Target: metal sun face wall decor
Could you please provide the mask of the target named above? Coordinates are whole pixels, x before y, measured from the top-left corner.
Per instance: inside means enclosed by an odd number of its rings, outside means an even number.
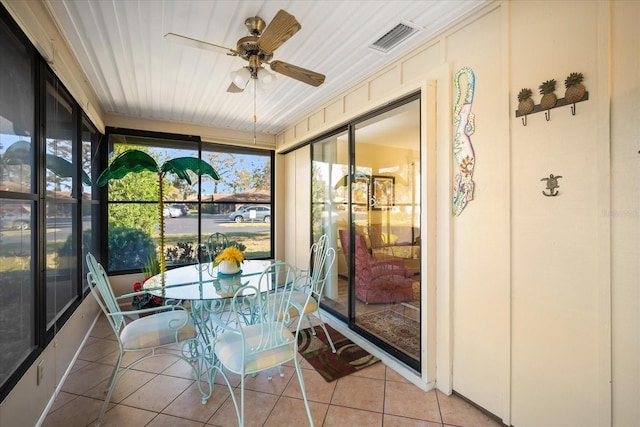
[[[458,168],[454,178],[453,197],[453,215],[458,216],[466,206],[468,201],[473,200],[474,184],[472,180],[475,162],[475,156],[470,137],[475,131],[475,117],[471,110],[475,87],[475,74],[469,67],[463,67],[456,72],[454,79],[456,90],[456,96],[453,109],[453,121],[454,131],[453,152]],[[464,97],[461,89],[460,80],[463,75],[467,76]]]

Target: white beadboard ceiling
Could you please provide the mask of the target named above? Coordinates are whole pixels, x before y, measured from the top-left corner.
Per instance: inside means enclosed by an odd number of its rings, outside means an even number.
[[[244,22],[247,17],[259,16],[268,24],[280,8],[295,16],[303,28],[274,52],[274,59],[286,62],[326,75],[326,80],[320,87],[314,87],[279,74],[277,83],[269,92],[256,94],[257,132],[276,134],[346,89],[482,6],[490,0],[393,1],[300,1],[110,0],[44,0],[59,28],[77,59],[105,112],[143,118],[195,124],[246,131],[253,131],[253,96],[249,91],[229,94],[230,72],[248,64],[243,59],[166,41],[164,35],[171,32],[234,49],[238,39],[248,35]],[[383,54],[368,47],[400,22],[418,26],[421,30],[389,53]]]

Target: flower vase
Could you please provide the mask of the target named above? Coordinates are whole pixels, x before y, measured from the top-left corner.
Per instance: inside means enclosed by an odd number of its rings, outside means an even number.
[[[219,272],[223,274],[230,275],[236,274],[240,271],[240,267],[235,263],[227,261],[221,261],[218,266]]]

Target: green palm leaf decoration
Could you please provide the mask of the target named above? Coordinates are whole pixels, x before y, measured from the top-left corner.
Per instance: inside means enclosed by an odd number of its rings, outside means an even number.
[[[4,161],[7,165],[12,165],[31,164],[31,145],[28,141],[20,140],[9,146],[5,152]],[[58,156],[47,153],[45,155],[46,161],[44,166],[56,175],[63,178],[73,177],[75,168],[72,163]],[[81,175],[82,182],[86,185],[91,185],[91,181],[86,172],[82,170]]]
[[[121,179],[130,173],[136,173],[144,171],[149,171],[157,173],[160,172],[156,161],[148,154],[138,150],[127,150],[116,157],[109,166],[109,167],[102,172],[98,178],[97,183],[98,186],[104,186],[110,179]]]
[[[216,180],[220,179],[214,168],[207,163],[200,159],[192,157],[180,157],[182,158],[177,158],[166,161],[162,166],[162,171],[165,173],[171,172],[176,174],[180,178],[185,180],[188,184],[192,184],[190,178],[187,172],[188,170],[199,176],[207,175]]]
[[[113,179],[121,179],[130,173],[136,173],[146,171],[156,172],[158,176],[159,199],[160,239],[159,246],[160,258],[159,262],[161,274],[166,271],[165,258],[165,250],[164,233],[165,227],[163,211],[164,207],[164,197],[163,182],[164,178],[167,173],[173,173],[191,185],[191,180],[188,173],[190,171],[199,176],[207,175],[216,180],[220,179],[219,175],[212,166],[200,159],[192,157],[182,157],[169,160],[159,166],[155,160],[147,153],[137,150],[127,150],[116,157],[109,166],[99,176],[97,182],[97,186],[104,186],[109,181]],[[165,282],[165,278],[163,273],[160,285],[164,286]]]

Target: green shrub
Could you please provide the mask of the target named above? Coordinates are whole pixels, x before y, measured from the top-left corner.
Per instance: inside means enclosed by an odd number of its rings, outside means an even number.
[[[142,230],[122,226],[118,227],[110,227],[108,234],[109,238],[108,247],[108,265],[110,271],[138,269],[143,268],[148,262],[151,256],[155,256],[156,250],[156,246],[149,235]]]

